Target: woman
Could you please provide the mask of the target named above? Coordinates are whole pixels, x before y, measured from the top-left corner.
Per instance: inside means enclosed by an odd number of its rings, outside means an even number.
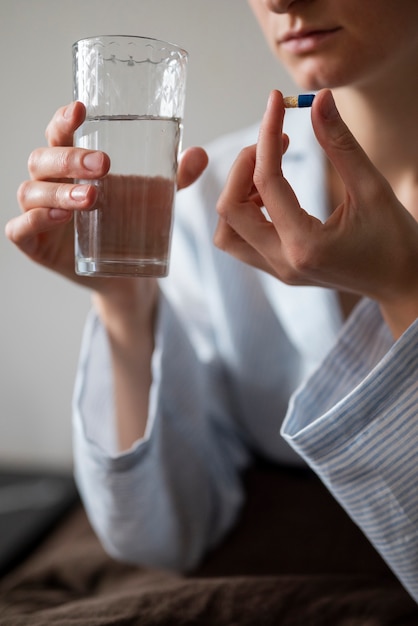
[[[93,289],[93,312],[87,326],[76,387],[74,425],[76,478],[92,523],[108,551],[118,558],[185,570],[193,568],[205,552],[217,543],[236,520],[243,498],[240,475],[256,453],[276,462],[311,466],[379,550],[412,596],[418,600],[417,473],[418,401],[418,150],[415,97],[418,90],[418,6],[415,0],[396,2],[376,0],[249,0],[272,49],[303,89],[318,91],[312,109],[312,126],[325,157],[312,133],[311,120],[302,110],[286,113],[284,135],[282,94],[273,91],[258,136],[254,128],[223,138],[209,147],[210,165],[200,181],[180,194],[170,276],[159,284],[149,280],[82,280]],[[71,179],[106,176],[109,166],[107,155],[71,148],[73,132],[83,121],[84,107],[79,102],[57,111],[47,130],[49,147],[36,150],[29,159],[30,181],[23,183],[18,194],[24,214],[8,223],[7,236],[31,258],[74,280],[71,219],[73,210],[92,208],[96,199],[93,185],[74,185]],[[206,166],[206,154],[198,148],[186,152],[179,170],[179,188],[190,186]]]

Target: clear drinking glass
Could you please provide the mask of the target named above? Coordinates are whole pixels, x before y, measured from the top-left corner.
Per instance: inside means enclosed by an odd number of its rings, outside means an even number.
[[[75,145],[83,148],[107,152],[112,162],[108,175],[93,182],[98,188],[98,200],[93,210],[75,212],[75,247],[76,273],[84,275],[144,276],[165,276],[168,272],[178,158],[181,141],[188,53],[176,45],[150,38],[125,36],[99,36],[78,41],[73,46],[73,76],[74,98],[83,102],[87,110],[86,120],[75,134]]]

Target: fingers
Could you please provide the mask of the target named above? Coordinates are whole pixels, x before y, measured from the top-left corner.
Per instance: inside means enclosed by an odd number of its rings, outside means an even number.
[[[35,209],[45,209],[84,210],[94,207],[97,197],[97,189],[94,184],[73,184],[67,180],[80,179],[84,180],[101,178],[108,172],[110,165],[109,157],[101,152],[86,151],[82,149],[65,147],[39,148],[30,155],[28,166],[31,179],[22,183],[18,189],[17,196],[19,204],[24,212]]]
[[[177,186],[178,190],[187,187],[197,180],[205,169],[208,163],[208,157],[206,152],[202,148],[194,147],[188,149],[183,153],[179,162],[177,177]]]
[[[89,179],[95,179],[103,177],[108,171],[110,166],[110,159],[104,152],[88,151],[80,148],[60,147],[54,147],[52,148],[39,148],[33,151],[30,156],[28,162],[28,168],[30,176],[32,180],[66,179],[70,178]]]
[[[229,207],[233,208],[237,205],[246,202],[256,191],[253,180],[256,158],[256,146],[252,145],[241,150],[230,171],[223,191],[219,199],[217,207],[219,213],[229,222]]]
[[[299,203],[289,183],[284,179],[281,168],[282,155],[289,142],[288,137],[282,133],[284,110],[282,95],[275,90],[271,95],[261,126],[257,145],[244,149],[240,154],[232,168],[224,190],[219,200],[217,209],[220,215],[248,241],[267,254],[273,254],[274,233],[271,228],[256,228],[255,221],[261,226],[266,220],[259,207],[265,206],[276,230],[276,241],[282,237],[288,240],[296,238],[301,239],[309,219]],[[270,235],[266,240],[264,239],[267,229]],[[248,220],[243,218],[248,214]],[[251,226],[250,218],[254,222]]]
[[[217,203],[217,211],[220,217],[214,237],[214,242],[217,247],[226,251],[234,257],[266,271],[273,271],[267,260],[270,251],[277,246],[277,234],[274,227],[261,210],[262,202],[253,182],[253,178],[256,156],[256,145],[245,148],[241,151],[232,167],[224,189]]]
[[[93,207],[97,198],[97,189],[93,184],[75,185],[64,183],[55,183],[26,181],[20,185],[17,194],[17,198],[20,205],[24,211],[30,210],[41,207],[54,208],[61,208],[66,210],[77,209],[87,209]]]
[[[256,179],[261,169],[269,178],[275,177],[282,178],[281,161],[283,150],[283,137],[282,132],[284,116],[284,111],[283,98],[281,93],[275,90],[270,95],[260,128],[258,140],[257,159],[256,168],[254,174]]]
[[[301,227],[301,219],[305,220],[305,213],[302,209],[291,187],[283,176],[281,165],[282,157],[289,144],[289,138],[282,133],[284,114],[283,96],[279,91],[273,91],[270,95],[267,106],[261,125],[257,144],[256,161],[254,172],[254,183],[263,200],[264,204],[267,208],[272,221],[282,230],[291,232]]]
[[[24,212],[35,209],[41,211],[26,219],[23,224],[29,224],[30,220],[49,219],[55,220],[59,214],[64,221],[67,217],[65,211],[72,210],[93,208],[97,198],[97,190],[93,184],[72,184],[73,179],[90,180],[99,179],[106,175],[110,167],[110,159],[105,153],[72,147],[74,130],[85,120],[85,106],[79,102],[75,102],[57,111],[47,128],[46,134],[50,147],[37,149],[32,152],[28,161],[30,180],[21,184],[17,193],[18,202]],[[49,217],[48,210],[53,211]]]
[[[45,134],[49,146],[73,146],[73,135],[75,131],[84,121],[86,112],[85,107],[81,102],[74,102],[57,110],[47,127]]]
[[[256,268],[276,276],[274,269],[259,251],[253,247],[244,239],[222,218],[220,218],[214,236],[214,243],[218,248],[227,252],[235,258]]]
[[[302,209],[293,190],[282,174],[281,161],[283,154],[289,143],[288,137],[282,133],[284,110],[282,95],[275,90],[271,95],[261,126],[257,145],[248,147],[241,152],[232,167],[227,182],[218,202],[217,209],[221,218],[214,239],[215,245],[243,261],[269,272],[290,284],[300,284],[300,275],[310,266],[310,247],[306,244],[311,239],[317,240],[321,226],[321,222],[312,217]],[[266,209],[270,219],[266,218],[265,213],[260,209],[263,205]]]
[[[287,284],[325,286],[366,295],[383,303],[388,293],[399,293],[400,276],[407,274],[402,258],[411,266],[409,254],[389,256],[387,250],[402,250],[399,241],[407,241],[412,228],[404,216],[411,217],[399,203],[388,183],[376,169],[339,116],[329,90],[324,90],[316,96],[312,113],[313,124],[318,139],[340,175],[347,191],[344,199],[324,223],[303,210],[289,184],[282,175],[281,162],[285,141],[282,134],[283,104],[280,92],[273,92],[261,125],[257,146],[253,146],[242,151],[233,166],[217,207],[220,217],[215,237],[215,245],[241,260],[271,273]],[[266,208],[271,222],[263,218],[262,205]]]
[[[37,256],[42,255],[42,250],[38,236],[51,231],[59,225],[63,225],[71,221],[73,213],[62,209],[53,209],[39,208],[27,212],[10,220],[6,225],[5,230],[6,237],[24,253],[36,260]]]

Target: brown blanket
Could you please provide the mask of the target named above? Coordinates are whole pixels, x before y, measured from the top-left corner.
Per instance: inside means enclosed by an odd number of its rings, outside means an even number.
[[[136,625],[147,626],[173,625],[226,626],[268,625],[281,626],[418,626],[418,607],[401,586],[362,535],[311,472],[285,470],[264,465],[247,474],[248,501],[239,524],[221,546],[211,554],[193,576],[186,577],[117,563],[105,555],[89,525],[81,505],[77,506],[24,562],[0,581],[0,626],[41,626],[55,624],[62,626]]]

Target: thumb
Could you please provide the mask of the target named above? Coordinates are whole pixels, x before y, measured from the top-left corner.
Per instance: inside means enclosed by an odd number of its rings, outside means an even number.
[[[197,147],[192,147],[184,151],[179,161],[177,176],[177,186],[178,190],[187,187],[197,180],[208,164],[208,158],[207,154],[203,148]]]
[[[361,195],[361,190],[369,188],[371,179],[380,178],[380,175],[364,151],[340,116],[335,104],[331,90],[322,90],[315,98],[312,110],[312,121],[315,134],[320,144],[342,178],[348,192],[357,196]]]

